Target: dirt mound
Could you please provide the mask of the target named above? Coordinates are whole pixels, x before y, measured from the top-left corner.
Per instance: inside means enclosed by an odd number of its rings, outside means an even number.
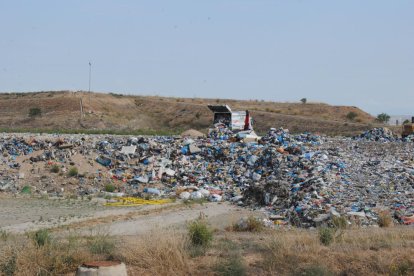
[[[184,137],[194,137],[192,138],[204,137],[205,135],[205,134],[197,130],[193,129],[188,129],[190,130],[187,130],[181,133],[181,136]]]

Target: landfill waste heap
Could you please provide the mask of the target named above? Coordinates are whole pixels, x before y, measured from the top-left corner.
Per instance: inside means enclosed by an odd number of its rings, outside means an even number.
[[[184,200],[205,198],[211,201],[228,201],[241,206],[260,208],[267,214],[267,225],[292,225],[300,227],[313,227],[331,222],[334,217],[343,216],[350,223],[360,225],[378,225],[380,213],[387,212],[393,217],[394,223],[414,224],[414,143],[409,140],[398,139],[386,129],[375,129],[353,138],[332,138],[306,133],[292,136],[287,129],[272,129],[257,141],[244,142],[242,135],[232,135],[227,131],[214,131],[207,137],[143,137],[104,135],[57,135],[3,134],[0,138],[0,191],[17,194],[26,192],[29,185],[31,193],[61,196],[70,193],[81,195],[92,195],[105,194],[119,196],[130,196],[162,198],[176,197]],[[78,169],[74,174],[72,168]]]

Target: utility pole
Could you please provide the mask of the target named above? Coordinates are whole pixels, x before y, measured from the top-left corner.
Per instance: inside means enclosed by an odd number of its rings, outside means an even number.
[[[90,61],[89,62],[89,90],[88,88],[89,100],[90,110],[92,109],[91,106],[91,69],[92,65]]]
[[[90,61],[89,63],[89,87],[88,91],[90,94],[91,86],[91,67],[92,65]]]

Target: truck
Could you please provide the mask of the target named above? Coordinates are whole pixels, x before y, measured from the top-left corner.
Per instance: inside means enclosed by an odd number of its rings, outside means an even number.
[[[241,111],[232,111],[228,105],[208,105],[208,108],[212,111],[214,115],[213,122],[214,125],[218,124],[222,124],[226,126],[229,130],[234,131],[253,130],[253,119],[250,115],[249,110]]]

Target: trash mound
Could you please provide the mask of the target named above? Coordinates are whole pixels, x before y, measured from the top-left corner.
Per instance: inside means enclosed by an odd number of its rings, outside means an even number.
[[[198,138],[206,136],[201,132],[197,130],[192,129],[188,129],[190,130],[187,130],[181,133],[181,137],[185,137]]]
[[[259,140],[243,137],[239,139],[225,137],[227,130],[218,127],[213,134],[203,138],[154,136],[146,137],[104,135],[48,135],[41,137],[24,134],[4,134],[0,138],[0,190],[17,194],[27,190],[31,193],[64,196],[68,193],[80,195],[94,195],[109,193],[126,197],[151,198],[157,204],[160,199],[175,197],[185,200],[229,201],[242,206],[250,206],[263,209],[274,225],[293,225],[301,227],[313,227],[330,221],[334,216],[345,216],[349,222],[362,225],[378,225],[380,211],[388,210],[396,223],[409,224],[414,213],[414,148],[403,143],[360,142],[366,139],[355,140],[347,138],[330,138],[310,133],[291,135],[287,129],[272,129]],[[150,203],[136,198],[110,202],[116,206]]]
[[[395,223],[410,224],[414,211],[414,162],[413,157],[414,151],[412,147],[406,148],[401,143],[388,144],[376,143],[362,144],[346,139],[340,140],[330,139],[328,143],[322,145],[312,151],[299,155],[275,156],[268,160],[273,160],[273,168],[276,173],[270,174],[265,178],[246,188],[243,193],[243,202],[248,205],[264,207],[274,224],[281,225],[294,225],[300,227],[313,227],[323,224],[329,224],[334,217],[344,216],[350,223],[361,225],[379,225],[381,213],[385,210],[389,212]]]
[[[388,142],[394,142],[399,140],[398,136],[393,133],[390,129],[386,128],[375,128],[364,132],[358,136],[353,137],[356,140],[361,140],[359,139],[371,141]]]

